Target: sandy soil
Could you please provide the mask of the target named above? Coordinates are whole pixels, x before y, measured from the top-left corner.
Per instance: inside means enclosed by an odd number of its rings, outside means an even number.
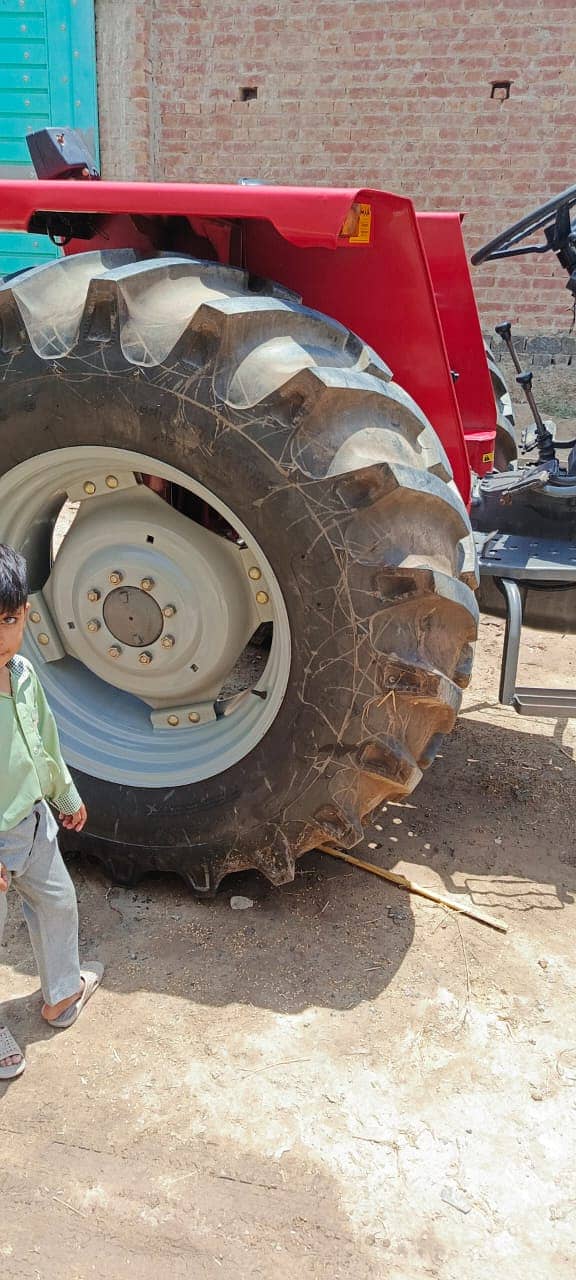
[[[106,985],[75,1028],[58,1036],[43,1026],[26,932],[14,903],[0,964],[3,1013],[26,1051],[29,1067],[22,1080],[0,1088],[1,1274],[23,1280],[147,1280],[168,1272],[173,1280],[312,1280],[318,1277],[475,1280],[502,1274],[508,1280],[572,1280],[576,1239],[576,1033],[574,960],[576,864],[574,797],[576,724],[520,719],[496,704],[501,622],[484,620],[474,681],[458,729],[411,802],[380,813],[361,853],[484,906],[510,925],[503,936],[317,854],[303,860],[295,883],[277,891],[252,874],[227,883],[215,903],[195,902],[178,883],[148,881],[135,892],[110,887],[97,868],[80,862],[72,867],[80,900],[83,952],[107,961]],[[538,683],[545,654],[558,682],[576,683],[575,642],[532,632],[524,648],[524,680]],[[233,891],[254,898],[254,907],[241,913],[229,908]]]

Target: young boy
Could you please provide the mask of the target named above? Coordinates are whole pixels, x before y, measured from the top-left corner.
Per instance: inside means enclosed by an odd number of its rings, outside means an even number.
[[[65,829],[81,831],[88,815],[61,755],[56,725],[32,665],[18,654],[26,622],[28,585],[25,559],[12,548],[0,543],[0,943],[7,914],[6,895],[11,883],[20,896],[41,981],[43,999],[42,1016],[53,1028],[69,1028],[102,980],[103,967],[94,961],[80,969],[78,950],[78,917],[75,891],[57,845],[58,826],[46,800],[54,806]],[[0,1081],[15,1078],[25,1070],[25,1059],[7,1027],[0,1025]]]

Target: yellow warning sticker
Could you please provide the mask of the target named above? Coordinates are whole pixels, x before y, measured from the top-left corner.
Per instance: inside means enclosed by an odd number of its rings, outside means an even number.
[[[355,225],[353,233],[349,235],[349,243],[359,245],[368,245],[371,239],[372,217],[372,210],[371,205],[362,203],[353,205],[353,210],[356,214]]]
[[[482,455],[482,463],[484,464],[493,463],[495,455],[493,450],[492,452],[487,452]]]

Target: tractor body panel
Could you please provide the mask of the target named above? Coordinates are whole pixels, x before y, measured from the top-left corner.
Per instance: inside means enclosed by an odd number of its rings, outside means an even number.
[[[65,253],[127,246],[153,255],[165,248],[213,258],[277,281],[300,294],[305,305],[329,315],[359,334],[390,366],[396,379],[410,392],[432,422],[448,454],[460,492],[467,503],[470,495],[470,466],[481,475],[492,468],[495,431],[495,411],[478,318],[457,214],[417,215],[411,200],[382,191],[237,185],[157,184],[54,180],[31,182],[0,182],[0,227],[16,231],[55,229],[57,215],[68,220],[71,234]],[[455,387],[451,369],[460,375]]]
[[[485,348],[461,229],[462,219],[460,213],[418,213],[418,223],[425,249],[451,368],[458,374],[455,389],[465,433],[471,468],[478,476],[493,468],[496,424],[496,407],[493,388],[485,356]]]

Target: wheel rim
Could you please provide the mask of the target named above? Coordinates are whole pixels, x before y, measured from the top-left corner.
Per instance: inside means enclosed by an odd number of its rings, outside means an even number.
[[[57,720],[65,757],[73,767],[107,781],[142,787],[162,787],[195,783],[222,773],[244,758],[262,740],[280,710],[289,678],[291,645],[287,610],[276,576],[261,548],[235,512],[203,486],[175,468],[140,453],[110,448],[76,447],[42,454],[19,465],[0,480],[1,537],[27,555],[33,591],[24,651],[38,671]],[[175,485],[203,503],[238,534],[233,542],[197,524],[139,481],[142,474]],[[224,699],[221,695],[251,635],[262,622],[273,622],[271,647],[255,685]],[[55,517],[67,500],[79,504],[77,515],[51,561],[50,544]]]

